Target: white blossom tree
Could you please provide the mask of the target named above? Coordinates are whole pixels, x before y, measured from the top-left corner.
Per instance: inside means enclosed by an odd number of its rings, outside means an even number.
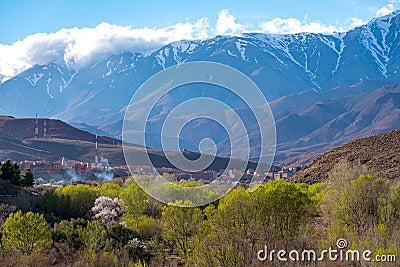
[[[113,198],[103,196],[99,196],[95,201],[95,203],[91,211],[93,215],[92,218],[99,221],[108,227],[118,222],[122,215],[123,215],[124,211],[122,207],[123,205],[122,201],[117,198],[111,199]]]

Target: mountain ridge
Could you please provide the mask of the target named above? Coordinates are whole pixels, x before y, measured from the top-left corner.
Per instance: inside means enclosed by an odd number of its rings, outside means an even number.
[[[280,141],[277,150],[281,153],[289,153],[283,159],[281,163],[285,165],[303,165],[309,162],[316,155],[307,157],[301,154],[313,151],[318,151],[323,152],[331,148],[354,139],[399,129],[400,123],[400,85],[392,85],[383,87],[352,96],[343,96],[336,98],[330,99],[307,106],[289,114],[285,117],[278,119],[277,124],[278,131],[288,131],[288,126],[296,129],[303,128],[309,129],[307,132],[301,135],[295,131],[290,140]],[[303,126],[300,126],[299,113],[302,119]],[[298,153],[294,153],[293,146],[297,149]]]
[[[101,131],[113,137],[120,138],[125,108],[135,90],[150,76],[166,68],[187,62],[206,60],[227,64],[245,73],[258,85],[265,96],[279,112],[274,113],[279,121],[288,112],[300,111],[303,106],[292,106],[290,110],[281,110],[284,105],[293,105],[288,101],[314,103],[336,97],[343,94],[328,93],[334,88],[349,88],[358,83],[380,83],[375,86],[365,86],[361,91],[369,91],[391,84],[400,84],[400,49],[397,44],[400,43],[400,12],[395,12],[389,15],[375,19],[364,25],[344,33],[335,33],[330,35],[306,33],[279,35],[255,33],[247,33],[240,36],[218,36],[205,40],[178,41],[157,49],[141,53],[125,51],[78,71],[53,63],[41,66],[37,65],[5,82],[0,84],[0,113],[21,117],[32,117],[37,112],[43,117],[53,117],[89,129]],[[166,114],[178,103],[191,94],[175,96],[164,102],[158,104]],[[287,132],[278,132],[278,139],[285,140]],[[292,96],[303,94],[303,102]],[[296,148],[294,143],[285,146]],[[198,144],[191,144],[194,149]]]

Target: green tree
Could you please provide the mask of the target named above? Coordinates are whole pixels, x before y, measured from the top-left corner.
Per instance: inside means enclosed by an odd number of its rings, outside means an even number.
[[[141,215],[138,219],[134,218],[131,214],[124,214],[122,218],[122,220],[126,226],[127,227],[133,229],[134,231],[139,233],[141,238],[144,239],[149,239],[153,238],[153,239],[158,235],[159,235],[161,230],[160,227],[159,223],[159,219],[154,218],[146,215]]]
[[[275,180],[262,185],[257,189],[255,199],[255,210],[259,220],[262,224],[264,229],[272,227],[276,233],[278,237],[288,237],[297,234],[301,226],[306,225],[314,215],[316,211],[314,207],[313,202],[308,195],[307,187],[303,189],[304,185],[287,182],[280,180]]]
[[[96,252],[102,249],[103,249],[106,244],[108,235],[107,231],[103,225],[98,221],[92,221],[87,224],[87,225],[85,229],[83,230],[82,235],[83,245],[84,243],[85,248]]]
[[[34,178],[33,174],[29,168],[27,169],[25,169],[24,172],[21,177],[21,185],[25,187],[29,187],[34,185]]]
[[[393,188],[393,202],[394,210],[396,218],[400,218],[400,185],[398,185]]]
[[[48,251],[52,243],[51,235],[51,231],[42,215],[31,212],[23,213],[20,211],[10,214],[4,225],[2,233],[2,244],[5,249],[16,249],[26,253],[34,251]]]
[[[159,183],[155,186],[152,186],[152,190],[156,196],[157,195],[159,199],[163,199],[167,202],[172,202],[177,200],[184,201],[188,200],[195,205],[192,206],[201,205],[205,203],[209,203],[217,199],[217,194],[213,191],[204,187],[204,184],[199,182],[193,182],[189,181],[184,183],[178,182],[171,182]]]
[[[197,233],[202,221],[202,213],[200,209],[196,207],[189,208],[179,207],[170,204],[164,207],[162,214],[161,220],[162,230],[162,237],[168,242],[172,244],[176,244],[183,257],[187,258],[188,254],[193,248],[193,244],[192,239]]]
[[[334,224],[338,224],[341,229],[346,229],[350,232],[356,233],[360,236],[364,234],[369,229],[378,225],[380,216],[379,217],[379,212],[385,203],[385,199],[389,196],[389,186],[381,179],[376,179],[371,175],[360,175],[360,177],[345,184],[341,191],[339,201],[333,207],[332,215],[334,216],[333,221]]]
[[[1,164],[0,171],[1,172],[0,177],[3,180],[9,181],[11,183],[15,185],[20,186],[21,184],[21,177],[19,167],[16,163],[12,163],[9,159],[7,160]]]
[[[108,182],[103,184],[102,184],[100,188],[99,189],[99,196],[103,196],[113,198],[111,199],[118,198],[118,197],[122,190],[122,187],[118,184],[114,182]]]
[[[108,230],[108,235],[114,245],[120,245],[125,246],[128,242],[128,241],[139,237],[139,234],[133,230],[124,226],[120,224],[113,224]]]
[[[81,237],[83,229],[87,226],[87,221],[80,219],[77,220],[73,219],[70,221],[64,220],[59,223],[55,224],[52,231],[52,238],[55,243],[63,243],[67,244],[70,249],[74,251],[79,249],[82,246],[83,242]]]
[[[114,178],[107,183],[113,183],[119,185],[121,189],[124,185],[124,180],[121,178],[117,177],[115,178]]]
[[[51,190],[46,191],[44,195],[41,203],[40,203],[42,208],[46,214],[52,214],[56,216],[57,217],[64,219],[68,219],[71,217],[70,214],[69,201],[66,196],[61,194],[59,189],[57,192],[53,189],[49,189]]]
[[[321,207],[322,212],[328,217],[331,218],[332,207],[334,207],[340,200],[341,193],[345,185],[351,181],[357,179],[360,175],[369,173],[365,165],[361,165],[346,161],[347,160],[342,160],[336,163],[332,169],[328,174],[328,180],[326,185],[326,189],[324,193],[324,197],[322,198]]]
[[[122,191],[118,197],[124,202],[126,212],[131,215],[130,218],[136,221],[136,226],[133,230],[138,230],[138,221],[140,216],[144,214],[147,209],[147,201],[146,193],[135,183],[130,180],[127,181],[127,185]]]
[[[90,218],[90,211],[94,204],[98,196],[98,190],[96,187],[92,187],[88,185],[68,185],[70,186],[60,187],[55,190],[55,194],[58,195],[58,198],[66,198],[68,207],[67,212],[67,217],[76,218]]]
[[[221,199],[216,210],[213,210],[212,207],[205,210],[205,214],[208,214],[208,222],[203,223],[203,230],[205,228],[206,235],[200,238],[197,250],[201,251],[202,255],[197,255],[199,262],[210,262],[206,265],[221,266],[246,266],[245,258],[251,258],[251,251],[255,244],[255,240],[258,239],[259,235],[255,222],[255,206],[252,193],[242,188],[238,188],[231,191]],[[248,262],[247,265],[251,266],[252,264]]]
[[[298,233],[306,234],[301,231],[311,220],[315,210],[313,201],[310,199],[307,185],[285,182],[280,180],[266,183],[253,192],[240,188],[232,190],[220,200],[217,209],[213,209],[211,205],[203,211],[204,218],[200,230],[195,239],[195,248],[191,258],[193,265],[200,266],[258,266],[257,258],[254,257],[259,249],[266,244],[272,247],[292,245],[299,237]]]

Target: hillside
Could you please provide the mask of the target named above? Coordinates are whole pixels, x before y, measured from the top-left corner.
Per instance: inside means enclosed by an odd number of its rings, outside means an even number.
[[[14,161],[33,160],[38,160],[59,161],[63,157],[73,160],[88,162],[93,162],[95,157],[95,135],[75,128],[59,120],[48,119],[38,119],[39,131],[38,138],[35,138],[36,119],[30,118],[19,119],[7,116],[0,116],[0,162],[9,159]],[[98,152],[99,156],[107,159],[112,166],[126,165],[121,141],[107,137],[98,136]],[[143,157],[143,153],[147,153],[155,167],[175,167],[166,159],[165,152],[173,158],[178,152],[166,152],[152,149],[148,149],[132,144],[125,144],[125,148],[128,153],[132,153],[132,157],[138,159],[135,163],[139,166],[144,165]],[[218,171],[226,167],[230,159],[225,157],[216,157],[209,168]],[[197,159],[200,155],[199,153],[184,151],[185,158],[192,159]],[[249,162],[249,167],[255,169],[255,162]],[[44,137],[44,121],[46,120],[46,137]],[[236,163],[242,162],[239,160],[232,160]]]
[[[39,195],[28,190],[16,186],[10,183],[0,179],[0,203],[4,203],[15,206],[24,211],[29,211],[36,210],[39,202],[41,200]]]
[[[400,130],[394,131],[359,139],[353,140],[327,152],[314,159],[311,164],[290,178],[291,180],[296,182],[313,183],[324,181],[328,178],[328,173],[338,162],[343,160],[364,165],[374,174],[385,179],[400,180]]]
[[[0,116],[0,137],[11,140],[15,140],[22,141],[35,138],[35,128],[37,127],[38,131],[36,137],[39,139],[44,139],[48,138],[55,139],[80,140],[80,141],[93,142],[95,141],[95,136],[88,132],[76,128],[60,120],[41,118],[36,119],[30,118],[16,118],[8,116]],[[98,143],[109,144],[121,144],[120,140],[115,139],[105,136],[98,136]]]

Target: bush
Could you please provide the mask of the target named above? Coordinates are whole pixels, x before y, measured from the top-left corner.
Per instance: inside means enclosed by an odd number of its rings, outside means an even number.
[[[133,239],[134,238],[139,238],[139,234],[133,230],[119,224],[115,224],[108,229],[108,235],[114,245],[120,245],[124,246],[127,245],[128,241]]]

